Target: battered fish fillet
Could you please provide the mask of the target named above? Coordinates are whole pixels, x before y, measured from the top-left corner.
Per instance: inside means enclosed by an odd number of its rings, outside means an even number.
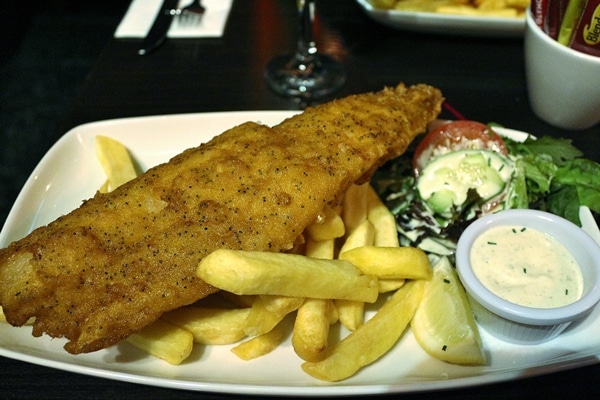
[[[164,312],[192,303],[216,290],[195,276],[198,263],[206,255],[218,248],[279,251],[289,250],[305,227],[315,220],[326,205],[337,203],[351,184],[367,181],[378,166],[403,152],[409,144],[441,111],[442,95],[437,89],[423,84],[408,88],[401,85],[380,92],[352,96],[308,109],[272,128],[251,122],[232,128],[205,144],[188,150],[108,194],[97,194],[74,211],[0,250],[0,303],[10,324],[21,326],[34,316],[33,336],[47,335],[69,339],[64,349],[74,354],[94,351],[114,344],[158,319]]]

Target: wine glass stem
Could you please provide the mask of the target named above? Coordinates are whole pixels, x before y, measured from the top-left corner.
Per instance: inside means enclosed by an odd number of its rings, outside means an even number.
[[[265,70],[265,79],[272,90],[279,94],[290,97],[298,97],[310,99],[316,99],[325,97],[341,87],[345,83],[346,75],[341,64],[332,58],[324,54],[319,54],[313,36],[314,0],[296,0],[300,33],[296,48],[293,54],[282,55],[274,58],[270,61]]]
[[[300,36],[298,42],[298,55],[308,58],[317,53],[316,45],[313,36],[314,3],[314,0],[298,0],[297,2],[299,15],[300,27]]]

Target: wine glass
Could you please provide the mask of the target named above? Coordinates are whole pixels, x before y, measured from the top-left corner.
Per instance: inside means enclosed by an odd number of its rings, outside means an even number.
[[[318,52],[313,36],[314,0],[297,0],[300,26],[300,35],[295,53],[276,57],[269,62],[265,70],[264,75],[267,83],[272,90],[280,95],[305,99],[318,99],[329,95],[341,87],[347,78],[342,64],[328,56]]]

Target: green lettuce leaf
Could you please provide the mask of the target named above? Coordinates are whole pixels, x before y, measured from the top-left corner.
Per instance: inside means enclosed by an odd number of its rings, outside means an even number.
[[[526,197],[530,207],[544,210],[554,213],[580,225],[579,214],[579,206],[587,206],[596,213],[600,213],[600,164],[588,159],[583,158],[583,153],[571,144],[571,140],[545,136],[537,139],[528,138],[525,142],[517,142],[507,139],[505,141],[510,153],[517,161],[518,171],[516,179],[519,195],[524,198],[522,184],[523,177],[518,174],[524,175],[526,184]],[[522,202],[518,203],[512,202],[522,207]]]
[[[600,164],[588,159],[581,158],[570,161],[557,170],[554,180],[553,186],[571,186],[575,188],[577,193],[577,197],[580,205],[586,206],[596,213],[600,213]]]

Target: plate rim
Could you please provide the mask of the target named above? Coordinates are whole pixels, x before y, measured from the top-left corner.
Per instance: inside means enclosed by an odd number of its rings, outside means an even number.
[[[282,385],[274,385],[270,382],[250,385],[244,383],[193,381],[143,375],[103,368],[99,366],[92,367],[76,363],[69,363],[55,359],[50,359],[21,352],[15,349],[7,348],[5,343],[0,341],[0,356],[60,370],[109,379],[152,386],[186,390],[235,394],[252,394],[272,396],[283,395],[294,397],[299,396],[335,396],[402,393],[412,393],[471,387],[557,372],[600,362],[599,358],[600,348],[589,349],[586,353],[569,353],[529,366],[521,367],[528,369],[524,375],[522,369],[507,368],[497,371],[453,378],[445,380],[429,380],[425,378],[420,381],[367,385],[340,382],[336,384],[321,383],[315,380],[314,386]],[[176,120],[188,121],[198,118],[208,118],[233,120],[238,119],[258,120],[272,118],[280,120],[298,113],[299,111],[265,110],[259,111],[235,111],[162,115],[124,118],[92,122],[77,126],[65,133],[47,152],[34,169],[16,200],[0,233],[0,245],[6,245],[6,232],[10,227],[11,217],[21,197],[25,197],[29,181],[34,180],[39,168],[43,168],[45,160],[54,152],[70,140],[81,140],[78,136],[81,130],[93,129],[152,122],[170,123]],[[9,330],[19,328],[5,327]],[[38,338],[34,340],[45,340]]]

